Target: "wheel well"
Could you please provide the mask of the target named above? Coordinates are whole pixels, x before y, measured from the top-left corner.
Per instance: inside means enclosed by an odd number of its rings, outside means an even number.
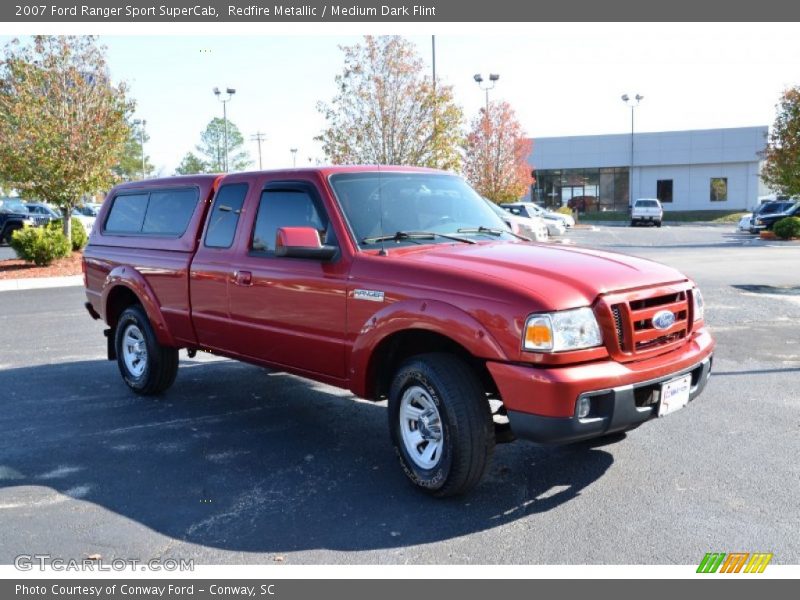
[[[380,400],[388,396],[392,376],[402,362],[413,356],[433,352],[444,352],[456,355],[466,362],[478,376],[486,393],[497,398],[498,392],[484,360],[477,358],[461,345],[450,338],[432,331],[412,329],[395,333],[382,340],[371,356],[367,373],[367,387],[369,399]]]
[[[126,287],[122,285],[118,285],[109,292],[106,304],[106,310],[105,315],[107,324],[113,329],[115,329],[120,316],[124,310],[133,305],[141,303],[136,294]]]

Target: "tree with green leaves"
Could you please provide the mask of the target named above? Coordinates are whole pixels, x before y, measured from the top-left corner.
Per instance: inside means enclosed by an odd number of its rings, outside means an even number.
[[[150,138],[141,122],[133,121],[129,123],[129,134],[125,142],[122,154],[118,163],[113,169],[115,174],[120,181],[130,181],[144,179],[151,176],[154,171],[154,166],[151,164],[149,156],[143,153],[143,145],[148,142]]]
[[[531,151],[532,143],[523,130],[512,107],[506,102],[492,102],[489,106],[488,115],[485,109],[473,119],[465,148],[466,156],[464,170],[467,181],[483,196],[495,202],[515,201],[524,195],[531,181],[530,174],[531,168],[527,161]]]
[[[188,152],[183,158],[181,162],[175,171],[175,175],[187,175],[211,172],[207,163],[205,162],[192,152]]]
[[[463,112],[454,100],[452,87],[433,81],[423,73],[423,62],[411,42],[399,36],[374,37],[365,35],[363,44],[340,47],[344,54],[344,69],[335,79],[338,92],[330,104],[320,103],[318,109],[327,121],[327,127],[316,139],[321,142],[327,159],[335,164],[387,164],[421,166],[458,170],[461,162],[461,153]]]
[[[118,164],[130,133],[128,119],[133,109],[125,84],[114,85],[110,80],[105,57],[105,48],[99,45],[94,36],[35,36],[29,45],[13,39],[5,48],[0,67],[0,179],[26,196],[32,196],[60,207],[64,214],[64,234],[71,240],[71,210],[85,197],[114,184],[113,167]]]
[[[765,162],[762,174],[763,179],[768,185],[789,196],[800,196],[800,86],[796,86],[785,91],[777,106],[777,115],[768,139],[768,143],[764,154]]]
[[[225,121],[220,118],[214,118],[209,123],[205,130],[201,135],[201,143],[195,148],[200,155],[200,159],[207,167],[206,172],[225,172]],[[244,138],[235,124],[228,120],[227,125],[228,157],[228,172],[247,170],[251,162],[249,155],[244,148]]]

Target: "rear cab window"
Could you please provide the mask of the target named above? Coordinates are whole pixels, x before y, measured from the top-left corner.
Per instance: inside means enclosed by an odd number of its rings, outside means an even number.
[[[121,193],[114,198],[105,222],[104,231],[109,234],[126,235],[144,235],[173,237],[178,238],[184,234],[199,201],[199,190],[193,188],[157,189],[144,192]]]
[[[204,242],[204,246],[212,248],[230,248],[233,242],[243,206],[249,187],[247,183],[235,183],[221,186],[216,195],[209,219]]]

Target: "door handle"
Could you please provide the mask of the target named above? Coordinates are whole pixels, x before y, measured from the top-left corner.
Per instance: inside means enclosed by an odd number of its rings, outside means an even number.
[[[252,273],[248,271],[243,271],[235,270],[233,276],[234,274],[234,284],[242,286],[252,286]]]

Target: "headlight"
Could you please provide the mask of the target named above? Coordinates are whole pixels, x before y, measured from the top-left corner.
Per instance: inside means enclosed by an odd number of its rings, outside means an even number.
[[[701,293],[699,289],[695,287],[692,291],[693,301],[693,305],[694,321],[698,321],[704,319],[704,301]]]
[[[577,309],[532,315],[526,321],[524,332],[523,349],[530,351],[536,351],[557,352],[595,347],[602,344],[602,336],[597,321],[591,308],[585,307]]]

